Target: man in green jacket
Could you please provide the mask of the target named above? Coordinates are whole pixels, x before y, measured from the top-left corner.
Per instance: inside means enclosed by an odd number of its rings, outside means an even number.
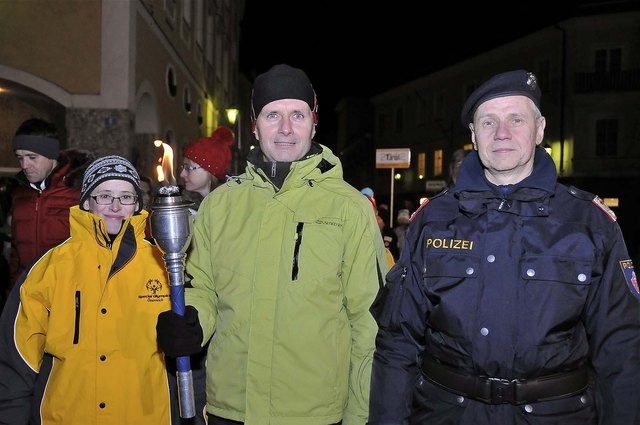
[[[330,149],[313,141],[317,122],[316,95],[306,74],[301,70],[285,65],[277,65],[255,79],[252,100],[252,129],[260,146],[249,153],[245,173],[232,178],[207,196],[201,205],[194,225],[193,244],[186,267],[193,280],[185,292],[187,308],[183,317],[170,311],[160,314],[157,327],[159,344],[168,356],[190,355],[211,338],[207,359],[207,411],[209,424],[286,425],[364,425],[367,421],[371,365],[377,327],[369,311],[388,269],[382,238],[369,202],[360,192],[344,181],[341,163]]]

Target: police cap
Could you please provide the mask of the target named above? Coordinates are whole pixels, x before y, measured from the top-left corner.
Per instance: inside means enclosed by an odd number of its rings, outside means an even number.
[[[468,127],[468,124],[473,122],[474,115],[479,106],[486,101],[500,97],[521,95],[530,98],[539,109],[540,104],[541,92],[536,77],[533,73],[523,70],[516,70],[495,75],[481,85],[475,90],[471,94],[466,101],[461,113],[461,121],[464,128]]]

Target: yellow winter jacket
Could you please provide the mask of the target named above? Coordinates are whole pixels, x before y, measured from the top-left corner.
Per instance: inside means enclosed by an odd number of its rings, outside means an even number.
[[[117,237],[111,243],[104,223],[99,217],[76,206],[70,209],[71,237],[42,256],[15,290],[14,303],[9,300],[0,322],[0,383],[0,418],[14,424],[24,423],[25,418],[34,411],[44,425],[171,424],[169,385],[163,355],[158,351],[155,327],[158,314],[170,309],[170,287],[161,252],[144,238],[147,211],[127,219]]]

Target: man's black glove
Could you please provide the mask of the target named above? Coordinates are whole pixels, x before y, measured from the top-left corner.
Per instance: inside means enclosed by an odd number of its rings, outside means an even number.
[[[159,314],[156,327],[158,344],[160,348],[167,356],[174,357],[188,356],[197,353],[202,349],[201,345],[203,338],[203,332],[198,319],[198,311],[192,306],[187,305],[185,309],[185,315],[181,316],[171,310],[163,312]]]

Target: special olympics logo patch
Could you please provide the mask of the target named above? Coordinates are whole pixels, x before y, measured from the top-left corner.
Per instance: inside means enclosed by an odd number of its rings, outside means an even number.
[[[162,288],[162,284],[159,280],[155,279],[149,279],[146,284],[146,286],[147,290],[151,292],[155,295],[156,295],[158,291]]]

